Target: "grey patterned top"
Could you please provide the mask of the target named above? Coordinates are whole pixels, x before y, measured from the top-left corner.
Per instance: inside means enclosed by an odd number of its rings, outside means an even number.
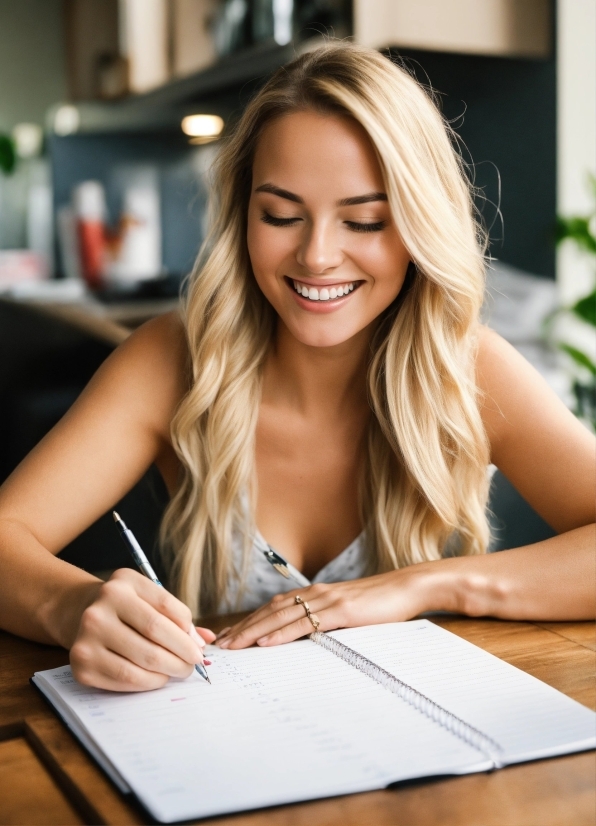
[[[257,532],[253,542],[244,581],[241,588],[242,556],[242,537],[236,533],[232,547],[235,573],[228,584],[228,591],[219,606],[219,613],[254,610],[266,603],[275,595],[293,590],[299,587],[293,580],[285,578],[274,569],[265,557],[263,551],[269,547],[261,534]],[[365,535],[363,531],[347,548],[323,567],[315,576],[311,583],[328,583],[358,579],[366,575],[367,562]]]

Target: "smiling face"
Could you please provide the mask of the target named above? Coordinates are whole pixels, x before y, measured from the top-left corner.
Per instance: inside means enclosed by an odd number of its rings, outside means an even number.
[[[410,259],[392,220],[380,167],[366,132],[357,122],[347,117],[304,111],[283,116],[268,124],[259,140],[254,159],[247,231],[248,249],[255,277],[261,289],[290,333],[303,344],[316,347],[330,347],[343,343],[368,328],[400,293]]]

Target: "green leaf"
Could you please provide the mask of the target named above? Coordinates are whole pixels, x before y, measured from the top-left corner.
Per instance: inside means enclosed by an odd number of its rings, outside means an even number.
[[[8,136],[0,134],[0,170],[1,170],[8,174],[12,172],[15,166],[16,158],[13,141]]]
[[[589,370],[594,375],[596,375],[596,364],[585,354],[570,345],[564,344],[560,344],[560,349],[566,353],[579,365]]]
[[[582,298],[571,308],[573,313],[586,322],[596,327],[596,289],[590,294]]]
[[[580,247],[591,253],[596,254],[596,237],[592,234],[590,226],[591,216],[585,217],[573,216],[575,217],[565,218],[558,216],[556,227],[556,242],[560,243],[565,240],[572,239]]]

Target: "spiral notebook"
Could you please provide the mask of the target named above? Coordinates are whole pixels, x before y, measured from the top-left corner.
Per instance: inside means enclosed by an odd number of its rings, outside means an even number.
[[[195,675],[152,692],[131,694],[105,692],[78,685],[67,667],[36,673],[32,680],[121,791],[134,794],[155,820],[166,823],[383,788],[410,779],[486,771],[507,765],[596,747],[596,714],[551,687],[426,620],[315,633],[308,639],[277,647],[230,651],[209,647],[211,686]]]

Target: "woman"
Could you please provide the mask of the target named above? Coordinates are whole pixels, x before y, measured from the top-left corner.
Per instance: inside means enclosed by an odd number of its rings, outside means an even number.
[[[203,656],[188,634],[192,615],[246,608],[258,610],[223,636],[221,646],[274,645],[311,633],[313,622],[295,596],[307,601],[322,629],[408,619],[433,608],[513,619],[579,619],[594,616],[593,558],[594,440],[512,348],[477,322],[483,293],[484,239],[475,222],[469,188],[448,131],[432,101],[408,74],[376,53],[353,46],[329,44],[281,69],[249,106],[219,157],[216,175],[217,209],[214,228],[192,277],[182,323],[172,314],[141,327],[102,367],[78,402],[8,480],[0,495],[1,626],[18,634],[69,648],[75,676],[84,683],[115,690],[152,689],[174,676],[186,676]],[[55,553],[116,502],[155,461],[172,495],[163,526],[172,582],[180,601],[130,569],[116,572],[107,584],[55,558]],[[487,556],[487,466],[492,460],[560,535],[539,544]],[[259,549],[264,538],[316,584],[297,590],[268,568]]]

